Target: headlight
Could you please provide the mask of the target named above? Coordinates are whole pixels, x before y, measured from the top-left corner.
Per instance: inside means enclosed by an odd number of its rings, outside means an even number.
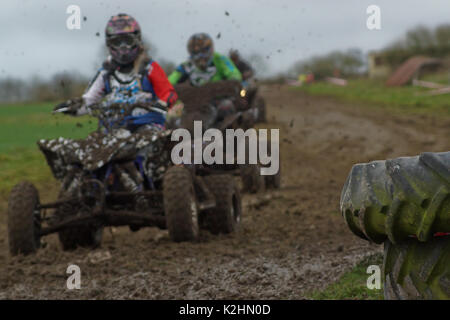
[[[245,97],[246,95],[246,90],[244,89],[243,88],[240,92],[241,97]]]

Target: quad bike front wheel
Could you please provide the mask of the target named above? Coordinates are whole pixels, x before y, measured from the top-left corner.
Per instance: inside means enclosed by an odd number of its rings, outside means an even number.
[[[15,186],[12,190],[10,194],[8,206],[8,228],[9,248],[11,255],[26,254],[30,254],[36,252],[40,246],[40,226],[39,195],[37,190],[31,182],[23,181]]]
[[[396,245],[387,240],[384,245],[384,260],[383,265],[385,281],[384,286],[384,295],[386,300],[406,300],[419,299],[450,300],[450,236],[444,236],[442,237],[437,237],[425,243],[420,242],[415,239],[408,239],[408,240]]]
[[[186,168],[179,166],[175,166],[168,169],[164,176],[163,183],[164,211],[165,209],[166,220],[170,238],[176,242],[197,240],[199,235],[199,220],[198,222],[199,211],[191,172]]]
[[[225,234],[231,233],[237,230],[240,224],[242,211],[241,198],[239,189],[232,175],[212,175],[204,178],[205,180],[205,184],[208,186],[215,197],[216,201],[216,207],[207,211],[205,214],[205,222],[207,230],[214,234],[224,233]]]

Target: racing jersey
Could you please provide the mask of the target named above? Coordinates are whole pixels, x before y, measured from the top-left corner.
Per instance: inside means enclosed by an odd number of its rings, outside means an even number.
[[[89,106],[98,103],[104,99],[107,106],[108,105],[119,103],[133,104],[137,102],[154,102],[161,99],[170,108],[177,99],[177,95],[173,87],[168,80],[164,71],[157,62],[151,60],[141,72],[132,71],[128,73],[122,73],[119,69],[111,71],[105,68],[101,68],[91,82],[83,95],[84,106],[78,112],[78,114],[83,114],[88,112]]]
[[[169,82],[173,85],[189,80],[193,86],[201,86],[209,82],[215,82],[223,80],[235,80],[242,81],[242,76],[240,72],[229,58],[218,53],[214,53],[213,57],[206,70],[202,70],[195,66],[194,62],[190,60],[181,64],[177,68],[169,77]]]

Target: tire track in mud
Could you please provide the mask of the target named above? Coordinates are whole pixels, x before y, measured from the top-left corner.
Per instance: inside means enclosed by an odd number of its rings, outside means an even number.
[[[215,236],[203,231],[200,241],[193,243],[173,243],[168,238],[167,233],[151,227],[132,234],[126,227],[106,230],[102,247],[94,251],[79,248],[74,252],[63,252],[55,235],[45,238],[47,245],[34,256],[10,258],[7,252],[5,198],[0,206],[0,298],[126,299],[131,298],[172,299],[300,299],[312,289],[320,289],[337,280],[342,273],[366,256],[374,252],[381,252],[381,247],[360,240],[349,231],[339,213],[340,192],[350,168],[354,163],[380,159],[415,155],[425,151],[444,151],[450,149],[446,137],[450,136],[448,120],[438,120],[412,116],[393,116],[383,111],[369,109],[356,105],[348,105],[325,98],[311,97],[285,87],[271,86],[261,89],[268,103],[268,128],[280,128],[281,146],[280,153],[283,173],[281,190],[263,195],[243,196],[247,208],[243,213],[241,230],[230,236]],[[66,267],[74,262],[82,269],[82,289],[73,291],[66,290]],[[48,199],[58,192],[56,184],[50,183],[49,191],[42,196]]]

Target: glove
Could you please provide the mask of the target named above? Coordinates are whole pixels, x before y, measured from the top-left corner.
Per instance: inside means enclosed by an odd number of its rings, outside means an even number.
[[[152,107],[153,111],[159,112],[164,114],[167,113],[168,110],[167,103],[162,100],[158,100]]]
[[[83,102],[82,98],[75,98],[59,104],[53,109],[53,113],[62,113],[71,115],[75,115],[77,114],[77,110],[82,106]]]

